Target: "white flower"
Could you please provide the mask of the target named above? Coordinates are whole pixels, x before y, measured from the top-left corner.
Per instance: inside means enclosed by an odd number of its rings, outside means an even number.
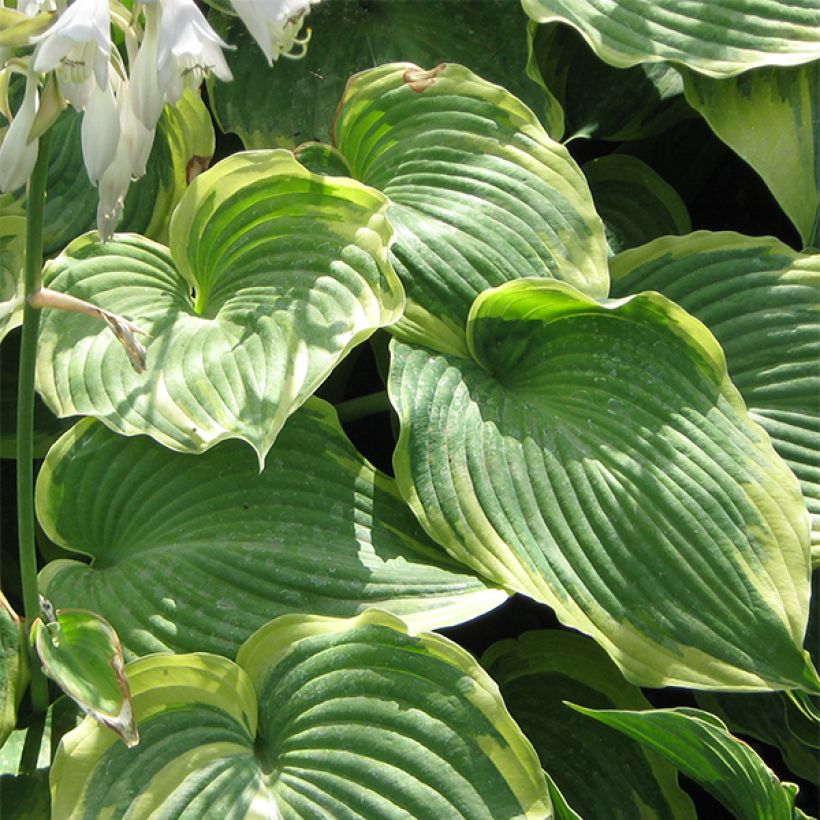
[[[0,191],[5,192],[13,191],[23,186],[31,174],[37,159],[38,149],[38,140],[29,141],[29,136],[39,104],[38,85],[36,74],[30,73],[27,78],[26,88],[23,100],[0,145]]]
[[[213,73],[222,80],[231,80],[232,76],[221,50],[227,46],[210,26],[201,12],[192,0],[162,0],[160,26],[157,47],[157,79],[166,101],[175,104],[180,97],[185,87],[196,89],[208,73]]]
[[[114,159],[120,137],[120,120],[114,93],[108,82],[103,90],[94,84],[82,121],[81,140],[83,159],[91,182],[96,185],[105,170]]]
[[[305,18],[312,6],[321,0],[232,0],[232,5],[250,33],[257,42],[270,64],[277,60],[279,56],[290,56],[294,45],[305,46],[307,39],[296,39]]]
[[[56,69],[61,90],[66,98],[79,110],[85,107],[91,94],[94,78],[100,90],[107,87],[109,59],[111,53],[110,20],[108,0],[75,0],[46,32],[32,39],[36,44],[33,66],[35,72],[45,73]]]

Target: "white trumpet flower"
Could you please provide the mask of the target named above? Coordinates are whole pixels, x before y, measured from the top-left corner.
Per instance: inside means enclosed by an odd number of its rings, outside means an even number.
[[[157,79],[166,101],[175,104],[179,99],[185,87],[197,89],[207,74],[212,73],[224,81],[231,80],[232,76],[221,50],[229,46],[215,33],[193,0],[162,0],[160,25],[157,47]]]
[[[44,73],[56,70],[62,93],[77,109],[83,109],[87,105],[95,80],[99,89],[105,90],[108,82],[108,71],[111,52],[110,19],[108,0],[75,0],[46,32],[31,39],[35,45],[33,67],[35,72]]]
[[[29,73],[23,100],[0,145],[0,192],[13,191],[25,185],[34,168],[38,153],[38,140],[29,141],[29,136],[39,104],[38,83],[36,74]]]
[[[104,90],[95,85],[91,92],[82,121],[81,134],[82,155],[91,183],[96,185],[101,176],[114,159],[120,137],[120,119],[113,90],[107,82]]]
[[[305,17],[309,12],[312,6],[321,0],[232,0],[233,7],[265,55],[270,65],[281,56],[302,56],[291,54],[294,45],[305,46],[307,39],[297,39]]]

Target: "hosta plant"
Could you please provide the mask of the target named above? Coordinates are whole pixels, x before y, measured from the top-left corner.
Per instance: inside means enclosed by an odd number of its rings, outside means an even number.
[[[17,473],[16,504],[3,506],[3,593],[0,597],[0,794],[4,817],[577,818],[805,817],[818,779],[818,622],[811,616],[812,568],[820,562],[820,176],[820,6],[801,0],[521,0],[223,0],[140,3],[16,1],[0,8],[0,320],[3,477]]]

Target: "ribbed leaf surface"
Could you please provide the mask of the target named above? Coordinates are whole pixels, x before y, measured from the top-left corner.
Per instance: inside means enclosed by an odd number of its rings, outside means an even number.
[[[686,95],[689,103],[703,115],[716,134],[753,167],[762,177],[783,209],[798,229],[805,247],[820,247],[820,61],[794,68],[763,68],[731,79],[717,80],[686,72]]]
[[[365,3],[342,0],[326,0],[313,7],[306,23],[312,34],[305,58],[297,62],[280,59],[271,68],[240,20],[212,13],[209,18],[226,41],[238,47],[226,55],[235,80],[229,84],[210,78],[209,97],[222,130],[237,132],[246,148],[292,148],[313,139],[328,143],[338,102],[351,75],[384,63],[407,61],[431,67],[445,61],[463,64],[522,98],[537,113],[555,139],[561,138],[561,110],[553,98],[525,76],[527,19],[519,4],[505,0],[483,0],[478,8],[449,0],[415,0],[406,3],[393,0],[369,0]]]
[[[493,578],[552,606],[563,622],[595,637],[633,682],[654,686],[674,684],[713,688],[806,688],[820,692],[820,678],[800,648],[806,626],[810,573],[808,523],[796,479],[774,451],[766,433],[750,419],[737,392],[728,379],[721,350],[706,328],[664,297],[652,293],[600,304],[563,283],[529,280],[509,283],[477,298],[468,323],[469,360],[394,341],[390,393],[402,425],[394,463],[399,487],[427,531],[457,558]]]
[[[387,194],[393,204],[388,215],[397,232],[391,258],[409,296],[406,315],[394,330],[404,338],[419,340],[443,350],[464,351],[464,322],[473,299],[486,288],[523,276],[555,277],[599,297],[607,293],[604,232],[583,176],[565,148],[549,138],[530,110],[505,90],[484,81],[460,65],[441,65],[428,71],[409,64],[393,64],[366,71],[350,80],[335,124],[335,141],[357,177]]]
[[[679,0],[522,0],[525,11],[535,20],[541,23],[560,21],[576,26],[601,59],[615,66],[628,67],[644,62],[671,61],[682,63],[702,73],[715,77],[732,76],[752,68],[769,65],[796,65],[820,58],[820,9],[815,0],[692,0],[684,3]]]
[[[596,207],[605,224],[608,246],[613,254],[668,234],[685,234],[691,232],[691,223],[685,204],[675,190],[647,165],[637,158],[624,154],[611,154],[588,162],[581,167],[589,183]]]
[[[23,271],[25,247],[25,217],[20,208],[13,203],[11,196],[7,195],[0,198],[0,260],[0,343],[10,331],[22,323],[23,303]]]
[[[792,820],[796,816],[793,804],[798,788],[790,783],[781,783],[754,750],[731,735],[720,720],[707,712],[686,708],[640,711],[612,710],[594,710],[575,707],[581,712],[634,738],[663,756],[720,800],[740,820]]]
[[[820,370],[820,255],[799,254],[772,238],[749,238],[737,234],[699,232],[687,237],[670,237],[627,252],[612,259],[613,297],[648,290],[660,291],[709,326],[725,351],[730,378],[740,391],[752,415],[771,436],[775,448],[799,478],[804,498],[812,515],[813,549],[820,558]]]
[[[15,727],[17,722],[17,709],[25,688],[28,677],[28,653],[25,629],[20,619],[0,590],[0,748],[5,743],[6,739]]]
[[[287,615],[262,628],[241,650],[236,663],[211,655],[151,656],[128,666],[142,738],[140,746],[130,751],[110,745],[93,724],[86,722],[64,739],[53,770],[54,818],[146,816],[155,810],[159,816],[242,818],[396,818],[490,820],[497,818],[548,818],[552,816],[546,784],[533,749],[505,710],[496,686],[467,653],[445,639],[433,635],[409,636],[402,621],[373,610],[349,621]]]
[[[59,544],[92,556],[92,566],[62,559],[47,565],[40,576],[46,593],[57,607],[85,606],[101,613],[115,626],[130,656],[159,651],[211,651],[232,656],[251,633],[274,616],[294,611],[348,616],[376,603],[407,619],[416,628],[432,628],[466,620],[501,603],[507,596],[464,571],[426,538],[399,497],[392,480],[374,470],[350,445],[328,405],[313,399],[288,422],[261,475],[248,449],[232,441],[197,457],[173,453],[143,437],[125,440],[92,421],[81,422],[52,448],[37,481],[37,509],[45,531]]]
[[[568,26],[555,24],[540,26],[531,22],[528,29],[531,45],[528,72],[543,84],[563,108],[566,139],[591,138],[618,141],[640,139],[659,133],[682,119],[693,115],[683,96],[683,83],[679,73],[666,63],[647,63],[627,69],[617,69],[601,61],[577,31]]]
[[[482,664],[499,685],[504,701],[515,719],[535,747],[543,767],[556,782],[567,801],[584,820],[639,820],[650,815],[654,818],[695,818],[692,801],[678,786],[675,770],[655,755],[611,729],[592,722],[567,707],[564,702],[569,700],[589,707],[646,709],[652,707],[639,690],[626,682],[616,667],[595,643],[575,633],[552,631],[525,632],[518,640],[504,640],[492,645],[482,657]]]
[[[284,151],[236,154],[193,181],[171,222],[170,250],[135,235],[121,235],[102,246],[89,236],[76,240],[47,269],[44,278],[47,286],[91,301],[137,322],[152,337],[147,340],[148,370],[141,375],[132,371],[119,344],[103,323],[83,315],[47,314],[41,326],[38,371],[38,388],[57,415],[91,414],[125,435],[147,433],[166,446],[183,451],[201,451],[226,438],[238,438],[250,443],[262,461],[289,414],[304,402],[352,347],[401,313],[402,289],[386,259],[391,230],[384,217],[386,202],[380,194],[350,180],[313,176]]]

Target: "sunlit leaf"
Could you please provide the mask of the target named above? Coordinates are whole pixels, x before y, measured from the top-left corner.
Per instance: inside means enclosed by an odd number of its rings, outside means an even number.
[[[808,614],[810,562],[808,522],[796,478],[773,450],[767,434],[750,418],[737,391],[728,379],[722,350],[705,327],[663,296],[651,293],[600,303],[563,283],[525,279],[488,291],[475,301],[467,326],[470,359],[394,341],[389,390],[403,428],[393,461],[399,487],[427,531],[455,557],[487,576],[553,607],[561,621],[596,638],[631,681],[651,686],[678,685],[722,689],[801,688],[820,693],[820,677],[801,648]]]
[[[802,492],[812,517],[812,538],[815,561],[820,560],[820,419],[817,414],[820,391],[820,255],[800,254],[773,238],[749,238],[738,234],[698,232],[689,236],[664,238],[622,254],[612,259],[612,296],[623,296],[645,290],[657,290],[676,302],[707,325],[725,350],[729,375],[744,399],[752,417],[769,433],[776,451],[785,459],[800,481]]]
[[[14,205],[10,195],[0,196],[0,273],[0,343],[11,330],[21,324],[24,303],[23,276],[26,220],[21,208]]]
[[[42,320],[38,363],[38,388],[57,415],[92,414],[123,435],[146,433],[172,449],[200,452],[227,438],[239,438],[254,447],[261,464],[287,417],[311,395],[345,354],[377,328],[398,318],[403,302],[402,289],[386,258],[392,231],[384,216],[387,205],[383,195],[351,180],[311,175],[285,150],[232,155],[195,180],[175,212],[170,231],[170,249],[134,235],[119,235],[102,246],[90,235],[77,239],[44,271],[45,285],[87,300],[136,322],[147,334],[147,372],[133,373],[123,350],[105,324],[87,316],[49,311]]]
[[[464,323],[474,298],[485,289],[515,278],[534,276],[560,279],[598,297],[607,293],[605,236],[584,176],[565,148],[549,138],[530,110],[504,89],[488,83],[460,65],[442,65],[427,70],[405,63],[379,67],[355,76],[346,89],[335,124],[335,142],[357,178],[385,192],[391,201],[388,217],[397,230],[391,258],[408,294],[406,315],[390,330],[404,338],[461,354],[465,350]]]
[[[686,95],[689,103],[703,115],[716,134],[753,167],[762,177],[783,209],[797,228],[806,247],[820,247],[820,61],[793,68],[764,68],[729,79],[717,80],[686,72]]]
[[[106,620],[96,613],[80,609],[56,609],[54,620],[45,621],[37,618],[32,627],[32,638],[46,674],[88,714],[121,737],[126,746],[135,746],[139,740],[139,734],[135,723],[129,686],[125,673],[122,647],[116,632]]]
[[[198,456],[175,454],[143,437],[125,440],[92,421],[81,422],[52,449],[37,480],[37,510],[45,530],[56,543],[92,556],[91,566],[67,560],[52,562],[40,573],[46,594],[57,606],[88,606],[104,614],[117,629],[130,656],[158,651],[211,651],[232,656],[253,631],[277,615],[293,612],[352,615],[372,604],[387,608],[420,630],[464,621],[503,602],[507,593],[492,588],[456,564],[427,539],[399,497],[392,480],[374,470],[350,445],[330,407],[315,398],[289,420],[261,475],[249,450],[233,441]]]
[[[752,68],[769,65],[796,65],[820,59],[820,13],[813,0],[758,0],[751,9],[748,0],[689,0],[684,5],[678,0],[521,0],[525,11],[539,23],[565,22],[577,28],[600,58],[614,66],[627,67],[646,62],[671,61],[681,63],[710,76],[732,76]]]
[[[569,699],[589,707],[606,708],[652,708],[639,689],[627,683],[605,652],[592,641],[574,633],[551,630],[524,633],[518,640],[506,640],[493,644],[482,657],[482,664],[497,683],[511,714],[533,744],[544,768],[555,781],[570,806],[585,820],[639,820],[649,814],[655,818],[695,818],[692,800],[678,787],[676,771],[661,759],[613,730],[587,720],[564,704]]]
[[[685,708],[639,711],[588,709],[572,704],[578,711],[620,731],[644,744],[665,758],[721,801],[740,820],[792,820],[795,816],[794,801],[798,788],[791,783],[781,783],[760,757],[747,745],[730,734],[723,723],[715,716],[701,710]]]
[[[119,815],[216,816],[221,818],[318,817],[349,818],[412,817],[420,820],[522,818],[538,820],[552,816],[546,784],[532,747],[507,713],[494,683],[464,650],[437,635],[408,636],[404,623],[373,609],[350,621],[287,615],[263,627],[242,648],[235,663],[216,655],[154,655],[128,665],[143,741],[133,751],[111,743],[92,722],[86,722],[64,739],[52,772],[54,818]]]

